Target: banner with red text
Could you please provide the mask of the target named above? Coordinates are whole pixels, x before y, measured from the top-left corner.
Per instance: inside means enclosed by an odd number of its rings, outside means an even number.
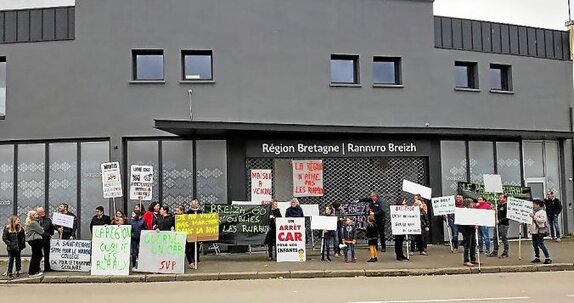
[[[293,168],[293,197],[324,196],[323,177],[323,165],[322,160],[292,160]]]
[[[305,225],[305,218],[276,218],[276,250],[277,262],[306,262],[306,257],[305,236],[306,232]]]
[[[272,199],[272,170],[266,169],[252,169],[251,172],[251,201],[261,205],[270,203]]]

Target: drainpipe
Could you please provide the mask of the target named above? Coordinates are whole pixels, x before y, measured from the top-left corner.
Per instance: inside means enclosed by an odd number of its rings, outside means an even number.
[[[574,60],[574,22],[571,17],[571,2],[572,1],[568,0],[568,16],[569,20],[564,25],[568,28],[569,34],[570,56],[570,60]],[[564,219],[563,217],[564,228],[563,235],[567,232],[573,233],[570,229],[570,215],[574,216],[573,205],[571,201],[564,201],[563,207],[567,209],[567,211],[563,211]],[[572,88],[570,94],[570,98],[571,102],[570,107],[570,116],[571,132],[574,132],[574,66],[573,64],[572,73]],[[574,157],[574,140],[570,140],[571,142],[571,156]],[[568,178],[568,183],[572,183],[572,178]],[[574,170],[574,159],[572,159],[573,165],[573,172]],[[574,195],[574,188],[573,193]]]

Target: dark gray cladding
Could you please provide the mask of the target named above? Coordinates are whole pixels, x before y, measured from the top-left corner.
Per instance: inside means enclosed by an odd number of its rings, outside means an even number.
[[[68,40],[75,40],[75,7],[56,7],[54,8],[26,9],[20,10],[0,11],[0,44],[13,43],[38,42]]]

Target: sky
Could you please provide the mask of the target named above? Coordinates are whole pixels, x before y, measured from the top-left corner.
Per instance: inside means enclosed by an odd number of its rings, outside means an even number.
[[[437,15],[491,21],[556,29],[565,30],[564,24],[568,19],[567,0],[435,0],[434,5],[434,14]],[[46,7],[64,5],[74,5],[75,0],[0,0],[0,9],[14,9],[34,7]]]

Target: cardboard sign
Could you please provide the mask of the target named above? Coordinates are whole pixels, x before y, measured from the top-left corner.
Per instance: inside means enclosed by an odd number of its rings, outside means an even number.
[[[337,220],[338,218],[334,216],[312,216],[311,219],[311,229],[314,230],[336,230],[337,228]]]
[[[305,237],[306,231],[305,222],[305,218],[276,218],[276,250],[277,262],[306,262],[306,257]]]
[[[317,204],[301,204],[300,207],[302,208],[304,216],[306,217],[319,216],[320,214],[319,209],[319,205]]]
[[[444,197],[432,198],[431,200],[433,212],[434,216],[441,216],[445,215],[454,214],[456,206],[455,205],[455,196],[446,196]]]
[[[297,197],[320,196],[324,196],[323,177],[323,165],[322,160],[292,160],[293,170],[293,196]]]
[[[290,207],[290,201],[286,202],[278,202],[278,207],[283,217],[285,217],[286,210]]]
[[[272,199],[272,170],[266,169],[261,169],[257,170],[253,169],[255,170],[251,170],[251,201],[262,205],[270,203]]]
[[[345,216],[350,217],[354,217],[355,226],[357,230],[366,230],[367,222],[367,216],[366,209],[370,202],[352,202],[348,203],[342,203],[342,211]]]
[[[104,198],[114,198],[123,196],[121,176],[120,173],[120,166],[119,162],[111,162],[107,163],[102,163],[101,166],[102,177],[103,195]]]
[[[188,214],[175,216],[175,230],[178,232],[184,232],[187,236],[187,241],[192,242],[213,241],[217,241],[219,238],[219,213],[207,213],[205,214]]]
[[[92,258],[91,275],[107,275],[112,276],[125,275],[129,275],[130,259],[131,225],[108,225],[106,226],[94,226],[92,234]]]
[[[484,174],[483,177],[484,184],[484,188],[486,192],[495,193],[503,193],[503,189],[501,177],[500,175],[496,175]]]
[[[207,212],[219,214],[219,237],[218,242],[221,243],[236,245],[263,245],[269,230],[269,218],[270,206],[250,205],[224,205],[212,204],[207,207]]]
[[[156,273],[168,273],[183,274],[185,266],[185,251],[186,233],[167,231],[151,231],[143,230],[141,234],[139,250],[138,267],[136,271]]]
[[[455,208],[455,224],[460,225],[480,226],[495,227],[495,210],[476,209],[468,208]]]
[[[528,224],[532,224],[532,219],[529,215],[533,213],[533,202],[525,200],[509,197],[507,201],[507,218],[514,221],[521,223]]]
[[[419,206],[392,205],[390,208],[392,232],[393,235],[420,235],[422,231],[421,229],[420,210]]]
[[[139,200],[139,199],[148,201],[152,199],[153,175],[153,167],[151,166],[132,165],[130,172],[130,199],[135,200]]]
[[[410,193],[414,195],[416,194],[420,194],[423,198],[430,199],[432,198],[432,189],[428,187],[412,182],[407,180],[403,180],[402,189],[404,191]]]
[[[52,221],[53,225],[66,227],[69,228],[73,228],[75,218],[72,216],[59,213],[53,213]]]
[[[88,272],[90,272],[91,266],[91,241],[87,240],[68,240],[52,239],[50,246],[50,266],[52,270],[59,271]]]

